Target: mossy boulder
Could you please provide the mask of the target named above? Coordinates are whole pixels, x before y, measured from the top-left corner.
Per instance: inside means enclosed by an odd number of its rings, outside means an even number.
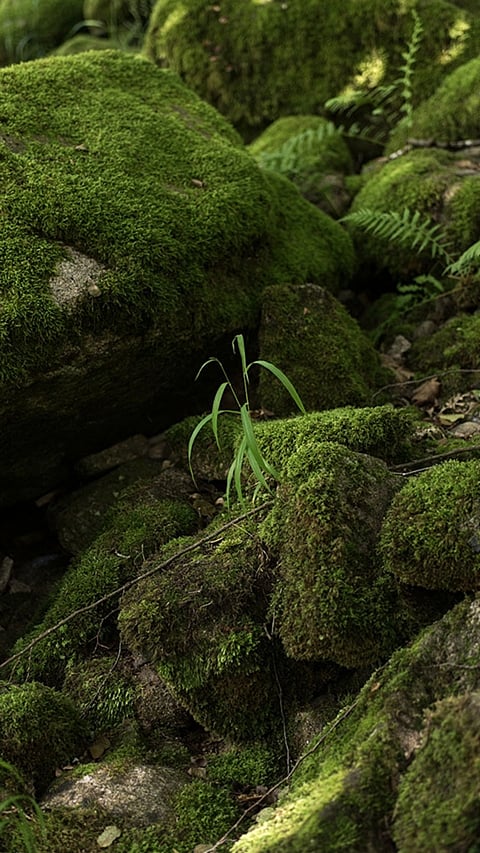
[[[17,500],[46,491],[66,473],[71,460],[149,425],[150,432],[164,428],[195,402],[194,377],[208,345],[220,352],[225,335],[257,323],[262,288],[275,281],[321,281],[335,291],[351,273],[354,258],[350,240],[339,225],[307,203],[290,182],[259,169],[227,122],[186,88],[174,74],[124,52],[102,51],[63,57],[52,57],[4,69],[0,72],[3,100],[0,161],[2,241],[0,251],[4,305],[0,344],[0,417],[2,421],[1,462],[7,488],[2,491],[2,502]]]
[[[337,217],[344,213],[349,204],[349,194],[344,184],[343,177],[354,170],[352,156],[342,135],[331,122],[318,115],[309,116],[286,116],[275,121],[258,137],[249,145],[249,150],[261,166],[290,178],[298,187],[303,196],[329,214]]]
[[[296,673],[287,662],[277,641],[265,630],[272,582],[272,569],[253,521],[247,519],[217,537],[218,520],[212,530],[211,542],[200,543],[193,553],[182,555],[161,572],[136,585],[124,595],[119,620],[123,644],[132,652],[146,657],[195,719],[207,728],[240,741],[279,736],[278,701],[278,678],[282,685],[285,707],[312,689],[311,684],[323,685],[333,676],[336,667],[325,665],[310,670],[300,666]],[[170,544],[164,551],[164,557],[180,550],[183,542]]]
[[[233,853],[297,853],[309,849],[363,853],[367,850],[394,850],[392,838],[392,815],[398,811],[398,825],[394,824],[393,835],[402,852],[456,849],[442,847],[442,838],[466,840],[458,849],[472,849],[478,837],[478,807],[471,811],[468,806],[478,804],[478,731],[477,727],[480,648],[480,600],[463,602],[426,630],[408,648],[395,652],[387,666],[375,672],[358,695],[323,731],[309,746],[277,808],[265,810],[255,826],[233,845]],[[423,735],[425,713],[427,717],[428,740]],[[472,777],[464,771],[471,767]]]
[[[353,85],[359,77],[374,84],[390,82],[397,77],[404,50],[412,31],[411,7],[394,0],[350,0],[340,6],[333,0],[291,0],[287,3],[226,0],[221,4],[206,6],[202,0],[158,0],[151,15],[144,50],[153,61],[167,64],[179,73],[193,89],[222,112],[249,137],[281,116],[297,114],[319,114],[326,100]],[[460,39],[461,31],[472,27],[474,17],[443,0],[416,3],[418,14],[436,26],[426,26],[414,76],[415,96],[430,93],[447,69],[476,53],[476,36],[467,42]]]
[[[394,151],[405,143],[407,138],[434,140],[445,143],[478,138],[480,134],[480,120],[479,116],[480,106],[480,58],[475,57],[454,70],[444,78],[431,97],[419,104],[413,112],[411,126],[406,130],[400,125],[392,135],[388,145],[388,151]]]
[[[389,381],[389,373],[381,368],[379,358],[370,341],[340,302],[323,288],[309,284],[297,286],[291,285],[269,287],[264,291],[260,332],[260,358],[272,363],[283,371],[296,388],[307,410],[332,409],[348,405],[366,405],[371,402],[375,389]],[[282,417],[292,414],[297,407],[286,389],[265,370],[260,373],[259,395],[262,407]]]
[[[42,793],[55,776],[55,770],[83,753],[87,733],[78,711],[73,702],[51,688],[36,682],[20,685],[3,683],[0,692],[0,757],[15,766],[34,789],[36,794]]]
[[[403,583],[430,589],[440,589],[454,591],[469,591],[478,589],[480,574],[480,461],[461,462],[452,460],[433,467],[407,482],[393,500],[382,525],[381,546],[385,568]]]
[[[262,536],[278,562],[279,578],[274,590],[272,607],[276,625],[287,655],[298,660],[329,660],[346,667],[367,666],[393,648],[398,639],[394,609],[397,604],[394,585],[383,570],[374,552],[383,516],[398,486],[398,481],[380,460],[353,452],[338,444],[310,442],[293,455],[287,467],[284,482],[278,487],[274,506],[262,527]]]
[[[356,225],[352,231],[360,262],[367,270],[388,271],[396,283],[399,279],[412,280],[416,275],[433,272],[441,279],[448,264],[454,262],[464,250],[477,240],[480,223],[480,192],[476,172],[478,167],[476,155],[465,151],[454,153],[433,147],[419,148],[387,162],[381,161],[372,168],[351,207],[351,212],[370,210],[377,214],[394,212],[402,216],[407,208],[412,216],[417,210],[421,217],[420,222],[403,241],[383,239]],[[412,246],[413,238],[418,235],[420,227],[425,225],[425,233],[435,225],[439,226],[432,239],[426,239],[424,251],[418,252],[419,244]]]
[[[131,580],[145,560],[166,542],[180,535],[190,533],[197,528],[197,515],[191,507],[175,501],[158,501],[154,500],[119,508],[111,517],[111,524],[82,555],[73,562],[52,597],[52,601],[40,623],[25,637],[18,641],[15,648],[18,652],[31,640],[78,610],[79,614],[35,645],[27,657],[20,658],[15,665],[16,679],[36,679],[52,685],[61,685],[67,665],[92,650],[91,643],[97,642],[100,636],[109,637],[115,630],[112,608],[118,601],[122,585]],[[101,600],[98,606],[93,606],[97,600]]]
[[[395,810],[393,837],[399,853],[426,853],[433,850],[443,853],[447,851],[473,850],[477,849],[480,832],[480,801],[478,792],[480,780],[480,741],[478,727],[480,707],[480,694],[478,691],[440,700],[427,714],[420,745],[411,764],[402,778]]]
[[[83,0],[33,0],[0,0],[0,66],[37,58],[43,56],[63,41],[77,24],[83,21]]]

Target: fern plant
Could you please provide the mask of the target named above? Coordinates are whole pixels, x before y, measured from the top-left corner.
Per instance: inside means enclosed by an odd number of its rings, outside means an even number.
[[[349,223],[364,230],[382,240],[398,244],[419,254],[428,253],[433,261],[441,262],[443,266],[440,279],[431,274],[416,276],[410,283],[397,284],[397,292],[388,322],[377,327],[375,337],[377,343],[387,329],[389,325],[414,307],[424,304],[451,290],[454,285],[444,279],[457,279],[461,285],[472,279],[480,270],[480,241],[475,242],[456,258],[452,254],[450,241],[443,227],[427,216],[406,208],[401,212],[391,211],[375,211],[369,208],[362,208],[343,217],[340,221]]]
[[[399,67],[399,75],[392,83],[378,85],[368,90],[355,90],[327,100],[324,106],[330,112],[349,120],[353,118],[361,112],[367,112],[367,119],[362,123],[350,120],[347,128],[341,128],[345,136],[365,139],[375,143],[383,142],[390,131],[401,122],[408,127],[412,124],[413,102],[413,82],[417,55],[421,45],[423,30],[422,22],[416,11],[412,9],[413,27],[412,34],[406,48],[402,53],[403,64]]]
[[[188,445],[188,458],[191,476],[195,483],[192,465],[192,454],[197,437],[206,426],[210,425],[218,447],[220,448],[219,431],[219,419],[223,414],[236,415],[241,419],[242,436],[233,460],[228,471],[226,483],[226,497],[228,506],[233,485],[241,505],[245,505],[242,483],[242,473],[245,462],[249,466],[257,484],[253,496],[253,502],[262,488],[271,491],[267,476],[278,482],[281,475],[262,453],[258,444],[254,430],[249,397],[249,373],[254,366],[258,366],[270,372],[286,389],[301,412],[305,414],[306,410],[296,389],[284,373],[272,363],[262,360],[256,360],[247,364],[244,340],[242,334],[237,334],[232,341],[233,352],[238,352],[241,364],[244,402],[239,397],[220,360],[215,357],[209,358],[199,369],[196,380],[208,364],[217,363],[225,379],[219,386],[215,394],[211,412],[201,419],[191,434]],[[232,393],[237,409],[221,409],[221,403],[227,388]]]
[[[314,129],[309,128],[287,139],[279,148],[272,151],[261,151],[256,156],[256,160],[261,167],[284,175],[291,178],[298,174],[301,169],[305,168],[305,164],[314,159],[320,146],[326,139],[330,139],[336,136],[340,136],[341,132],[332,122],[325,122]]]

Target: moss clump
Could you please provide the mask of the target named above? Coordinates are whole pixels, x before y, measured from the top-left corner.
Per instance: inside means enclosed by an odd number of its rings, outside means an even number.
[[[237,746],[215,756],[208,762],[207,771],[207,778],[211,783],[220,784],[224,786],[232,786],[234,790],[246,790],[270,784],[278,772],[278,758],[274,754],[271,749],[260,744],[241,746]]]
[[[23,685],[3,684],[0,693],[0,754],[3,759],[15,766],[34,787],[36,794],[42,793],[54,777],[56,768],[69,762],[83,751],[85,742],[86,730],[80,719],[78,710],[68,698],[50,688],[35,682]]]
[[[460,462],[452,460],[432,468],[407,482],[395,497],[383,523],[380,546],[383,557],[385,568],[403,582],[429,589],[439,589],[457,591],[477,589],[480,569],[480,498],[478,486],[480,475],[480,461]]]
[[[197,516],[191,507],[171,501],[139,505],[124,514],[119,511],[119,523],[103,533],[89,549],[73,563],[61,583],[42,621],[29,636],[18,641],[14,650],[19,651],[34,638],[75,611],[89,605],[111,593],[135,575],[145,558],[169,539],[197,528]],[[112,629],[112,623],[101,621],[111,612],[115,596],[60,627],[35,646],[26,658],[21,658],[15,666],[16,677],[41,680],[53,685],[61,683],[67,663],[78,656],[102,631],[108,634]]]
[[[83,0],[40,0],[2,0],[0,7],[0,66],[41,57],[61,42],[71,32],[72,28],[83,20]]]
[[[389,405],[360,408],[346,407],[323,412],[315,412],[289,419],[255,423],[255,432],[262,454],[280,471],[285,471],[291,455],[302,448],[306,443],[331,441],[343,444],[351,450],[379,457],[389,462],[406,460],[411,453],[410,439],[414,430],[415,412],[405,409],[395,409]]]
[[[353,161],[348,147],[341,134],[332,123],[319,116],[290,116],[279,119],[271,124],[248,148],[261,166],[290,178],[308,200],[316,204],[328,213],[339,216],[338,203],[339,199],[335,196],[335,187],[342,188],[341,175],[353,172]],[[348,199],[348,194],[343,187],[343,203]]]
[[[115,657],[108,656],[71,664],[67,668],[63,691],[74,703],[93,732],[100,732],[117,727],[126,719],[134,717],[134,688],[121,673],[117,671],[118,661]]]
[[[0,379],[18,383],[31,370],[63,368],[87,345],[84,335],[101,336],[110,355],[120,337],[138,334],[156,354],[162,387],[172,382],[172,363],[187,365],[209,340],[256,321],[261,288],[276,279],[325,280],[335,289],[353,267],[353,249],[341,227],[305,201],[290,183],[259,169],[227,122],[186,88],[174,74],[121,51],[93,51],[72,56],[53,57],[0,70],[0,83],[4,93],[0,155],[2,245],[0,249],[2,297]],[[76,269],[86,260],[96,265],[96,299],[84,288],[75,293],[59,283],[61,258]],[[108,354],[101,349],[94,358],[96,371]]]
[[[433,850],[443,853],[450,851],[477,851],[480,831],[479,787],[480,779],[480,741],[478,723],[480,708],[480,694],[476,692],[447,698],[437,703],[432,710],[427,712],[422,744],[401,781],[395,811],[393,837],[400,853],[428,853]]]
[[[411,35],[412,27],[410,5],[400,8],[397,0],[346,0],[340,8],[334,0],[291,0],[288,4],[227,0],[220,5],[206,5],[202,0],[157,0],[146,35],[145,50],[149,57],[176,70],[197,93],[214,105],[248,136],[280,116],[300,114],[319,114],[326,100],[363,79],[363,86],[390,82],[397,77],[403,50]],[[468,28],[474,18],[449,3],[428,1],[416,5],[420,18],[435,20],[435,27],[426,27],[414,78],[415,98],[431,92],[446,70],[476,52],[476,39],[460,44],[454,29],[463,21]],[[444,63],[438,63],[438,56],[444,51]],[[457,47],[456,55],[446,52]]]
[[[269,361],[285,372],[296,388],[308,410],[330,409],[351,404],[361,406],[371,402],[373,388],[390,381],[388,372],[381,369],[378,355],[356,322],[339,302],[324,289],[313,285],[296,286],[271,286],[263,294],[263,317],[260,335],[260,358]],[[281,384],[267,371],[261,371],[259,393],[262,406],[281,417],[294,413],[296,407],[291,397]]]
[[[476,138],[480,135],[480,59],[476,57],[458,67],[444,78],[431,97],[424,101],[414,110],[412,124],[408,131],[400,126],[392,135],[388,150],[392,152],[405,143],[407,136],[411,138],[424,138],[445,142]]]
[[[273,595],[275,622],[287,654],[292,658],[310,660],[327,659],[346,667],[360,667],[374,662],[398,641],[394,607],[396,601],[395,586],[386,577],[375,555],[375,547],[383,516],[399,483],[380,460],[354,453],[339,444],[311,442],[293,455],[286,471],[285,481],[278,488],[274,507],[263,525],[262,532],[266,542],[278,560],[280,577]]]

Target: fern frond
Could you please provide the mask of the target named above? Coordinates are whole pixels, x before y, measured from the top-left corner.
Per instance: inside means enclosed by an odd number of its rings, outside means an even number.
[[[341,134],[338,129],[331,121],[320,124],[316,129],[309,128],[285,141],[279,148],[273,151],[263,151],[256,155],[257,162],[263,168],[287,175],[295,174],[304,166],[306,161],[314,156],[325,139]]]
[[[434,223],[430,217],[421,215],[419,211],[411,212],[409,208],[405,208],[401,213],[395,211],[389,212],[375,211],[369,208],[363,208],[345,216],[341,221],[350,223],[382,239],[410,248],[420,254],[425,251],[429,251],[431,258],[439,258],[447,262],[451,262],[451,257],[448,251],[448,246],[443,229],[439,224]]]
[[[448,265],[445,270],[445,274],[454,276],[466,274],[471,272],[472,267],[480,266],[480,241],[478,241],[465,250],[463,253],[455,262]]]

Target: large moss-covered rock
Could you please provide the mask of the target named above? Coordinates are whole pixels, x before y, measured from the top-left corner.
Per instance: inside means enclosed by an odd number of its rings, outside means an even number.
[[[353,253],[350,241],[339,225],[307,203],[290,182],[260,170],[224,119],[185,87],[173,73],[121,52],[106,51],[45,59],[1,70],[0,79],[3,95],[0,160],[2,325],[0,331],[0,373],[1,465],[8,488],[2,489],[2,501],[24,498],[48,489],[67,471],[70,460],[149,425],[151,432],[175,421],[175,415],[192,403],[194,377],[206,349],[234,330],[255,325],[262,288],[276,280],[321,281],[335,291],[351,272]]]
[[[382,525],[381,546],[386,568],[404,583],[432,589],[459,591],[477,590],[479,584],[480,570],[480,461],[461,462],[452,460],[432,468],[409,480],[395,497]]]
[[[233,845],[234,853],[301,853],[305,850],[340,851],[351,853],[394,849],[392,841],[392,814],[399,814],[393,834],[401,852],[461,849],[474,850],[478,837],[478,703],[480,647],[480,600],[465,601],[420,635],[412,645],[395,653],[386,667],[376,672],[353,702],[311,743],[277,808],[265,810],[255,827]],[[424,735],[423,714],[427,714],[427,727]],[[444,839],[451,839],[451,846],[443,847]],[[460,846],[456,848],[454,839],[460,839]]]
[[[263,298],[260,332],[260,358],[272,363],[283,371],[296,388],[307,410],[331,409],[348,405],[365,405],[371,402],[375,388],[389,381],[388,372],[381,369],[378,355],[370,341],[339,301],[323,288],[309,284],[298,286],[278,285],[266,289]],[[285,387],[266,370],[260,373],[259,396],[263,407],[281,417],[291,414],[297,409],[294,401]]]
[[[65,39],[75,26],[83,21],[83,0],[24,0],[0,0],[0,65],[6,65],[43,56]]]
[[[275,468],[281,472],[286,472],[291,456],[305,445],[314,442],[334,442],[344,445],[353,451],[378,457],[390,462],[396,461],[400,462],[408,458],[411,448],[409,440],[414,430],[414,419],[413,412],[407,409],[395,409],[389,405],[360,408],[347,407],[321,412],[314,412],[298,417],[266,422],[258,421],[255,425],[255,434],[262,452]]]
[[[375,548],[383,516],[398,486],[398,481],[380,460],[355,453],[338,444],[311,442],[295,453],[287,466],[285,481],[278,487],[274,506],[262,528],[263,537],[279,563],[279,580],[273,594],[275,622],[287,654],[297,660],[330,660],[345,667],[360,667],[370,664],[393,647],[398,639],[394,609],[398,604],[395,595],[395,585],[382,570]]]
[[[80,719],[80,715],[73,702],[51,688],[36,682],[21,685],[3,683],[0,692],[0,758],[15,766],[23,775],[28,783],[34,786],[36,792],[41,794],[54,777],[56,768],[81,755],[85,746],[86,730]]]
[[[214,105],[247,134],[284,115],[320,112],[326,99],[337,94],[360,78],[372,85],[389,82],[398,76],[403,51],[412,33],[411,5],[392,0],[350,0],[339,5],[335,0],[291,0],[287,3],[226,0],[220,4],[206,4],[201,0],[158,0],[151,15],[145,46],[148,56],[175,69],[199,94]],[[475,55],[476,38],[462,42],[461,35],[472,26],[473,17],[447,1],[416,3],[418,14],[436,25],[425,27],[422,49],[417,58],[414,86],[420,97],[432,92],[445,70],[461,61],[461,57]]]

